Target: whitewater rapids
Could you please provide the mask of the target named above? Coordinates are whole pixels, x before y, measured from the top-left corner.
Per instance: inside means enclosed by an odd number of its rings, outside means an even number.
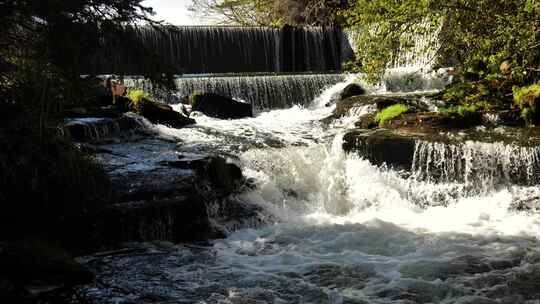
[[[100,303],[146,303],[147,299],[157,299],[163,303],[506,303],[540,303],[540,214],[515,211],[511,204],[540,196],[538,185],[508,185],[504,187],[483,187],[477,191],[469,191],[471,186],[458,180],[441,182],[406,177],[400,172],[372,165],[360,156],[345,153],[342,148],[342,137],[356,117],[346,117],[328,127],[319,122],[334,110],[324,105],[356,77],[352,76],[345,81],[326,90],[308,107],[296,107],[260,113],[257,117],[238,120],[219,120],[198,115],[196,127],[173,129],[160,125],[152,126],[160,135],[178,141],[180,151],[220,151],[242,166],[245,175],[255,181],[256,190],[239,195],[239,199],[262,206],[279,220],[261,229],[245,229],[231,233],[226,239],[214,241],[211,247],[158,244],[145,244],[140,255],[111,257],[106,260],[91,260],[90,265],[100,265],[99,279],[104,282],[100,288],[89,288],[84,292]],[[367,107],[356,111],[356,116],[372,110]],[[430,202],[445,200],[444,205]],[[477,149],[493,148],[488,145]]]

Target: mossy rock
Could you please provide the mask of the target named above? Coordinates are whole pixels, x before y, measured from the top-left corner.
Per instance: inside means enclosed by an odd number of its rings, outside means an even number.
[[[156,123],[167,125],[173,127],[178,128],[193,124],[195,123],[195,120],[185,116],[180,113],[173,110],[171,106],[144,98],[140,98],[142,99],[136,104],[135,108],[138,113],[149,120],[153,123],[158,124]]]
[[[384,95],[363,95],[350,97],[339,101],[336,103],[336,107],[332,114],[322,120],[325,123],[330,123],[335,120],[348,115],[352,109],[373,105],[378,111],[396,104],[402,104],[407,106],[412,111],[427,111],[428,109],[426,105],[422,101],[423,98],[433,98],[438,97],[438,94],[430,93],[423,93],[421,94]]]

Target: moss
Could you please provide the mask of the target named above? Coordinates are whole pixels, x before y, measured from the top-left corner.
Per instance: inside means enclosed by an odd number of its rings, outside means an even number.
[[[386,108],[377,113],[376,118],[375,116],[375,121],[378,122],[379,126],[383,126],[386,122],[391,120],[396,117],[408,111],[410,109],[405,105],[401,104],[397,104]]]
[[[132,90],[128,93],[127,97],[131,100],[132,104],[133,107],[137,107],[141,100],[144,99],[148,99],[148,100],[152,99],[150,94],[142,90]]]

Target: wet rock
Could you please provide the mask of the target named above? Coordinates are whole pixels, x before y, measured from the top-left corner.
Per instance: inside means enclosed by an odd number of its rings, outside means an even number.
[[[405,113],[385,123],[385,128],[405,130],[414,132],[437,133],[444,131],[459,130],[471,128],[482,124],[482,116],[480,112],[462,116],[457,114],[453,115],[443,115],[439,113],[431,112],[427,112],[425,113]]]
[[[189,125],[194,124],[195,120],[185,116],[182,114],[173,110],[171,106],[162,103],[151,101],[142,97],[135,107],[138,113],[143,116],[149,120],[153,123],[158,124],[156,123],[167,125],[176,128],[180,128]]]
[[[398,169],[409,170],[412,165],[415,148],[415,138],[407,135],[402,135],[386,130],[367,131],[365,130],[354,130],[345,134],[343,140],[343,148],[347,153],[355,152],[360,154],[370,160],[373,164],[378,165],[386,164],[387,166]]]
[[[96,239],[100,240],[106,245],[112,245],[124,242],[162,240],[176,242],[202,241],[223,236],[214,229],[209,221],[208,214],[204,198],[196,193],[167,199],[132,202],[115,204],[100,213],[96,218],[97,235]]]
[[[252,117],[253,115],[252,104],[237,101],[230,98],[211,93],[205,93],[203,94],[197,94],[192,97],[192,111],[199,111],[210,117],[225,119],[234,119],[248,117]]]
[[[145,133],[144,127],[141,122],[133,115],[126,114],[116,118],[90,117],[87,118],[71,119],[60,128],[62,137],[77,142],[98,142],[115,137],[120,137],[124,135],[133,135],[133,133],[138,132]]]
[[[212,157],[205,160],[196,170],[197,174],[208,179],[214,188],[222,189],[227,193],[231,193],[239,189],[245,180],[241,170],[237,165],[227,162],[227,160],[221,157]]]
[[[366,92],[364,88],[363,88],[359,85],[355,83],[353,83],[348,85],[343,89],[343,90],[340,95],[340,97],[342,100],[353,96],[364,95]]]
[[[378,124],[375,120],[375,114],[368,114],[360,117],[358,121],[355,124],[356,127],[363,129],[372,129],[377,127],[379,125]]]
[[[375,110],[381,110],[392,105],[399,104],[404,104],[409,108],[411,112],[428,111],[429,107],[424,100],[436,97],[436,94],[423,94],[386,95],[366,95],[354,96],[341,100],[336,103],[336,107],[333,113],[328,117],[322,120],[323,122],[328,123],[345,116],[353,114],[354,110],[368,106],[371,106]]]

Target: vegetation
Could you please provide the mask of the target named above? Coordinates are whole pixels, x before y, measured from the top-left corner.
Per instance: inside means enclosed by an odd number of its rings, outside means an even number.
[[[142,90],[130,90],[127,96],[131,101],[131,107],[137,107],[139,103],[142,99],[146,99],[151,100],[152,98],[150,94]]]
[[[382,110],[376,114],[375,119],[375,123],[376,121],[379,125],[381,127],[385,125],[385,123],[391,120],[408,111],[409,110],[407,106],[402,104],[397,104],[388,107]]]
[[[100,165],[69,142],[63,140],[58,127],[63,109],[97,101],[94,96],[89,96],[88,91],[97,82],[81,80],[81,66],[91,53],[100,48],[104,40],[121,39],[124,27],[142,21],[149,21],[148,16],[152,13],[151,9],[141,4],[142,0],[111,1],[101,0],[56,1],[51,0],[35,1],[0,1],[0,116],[0,143],[3,148],[0,154],[0,208],[2,232],[0,239],[15,238],[37,233],[46,233],[68,218],[90,214],[98,210],[107,202],[110,192],[108,177]]]
[[[540,112],[539,106],[540,98],[540,84],[533,84],[533,85],[522,87],[523,88],[514,87],[513,90],[514,103],[519,107],[521,112],[521,116],[527,124],[532,124],[536,119],[537,114]]]
[[[338,10],[346,5],[346,1],[332,0],[333,1],[313,0],[192,0],[190,10],[201,17],[205,19],[225,24],[232,24],[249,26],[253,25],[262,26],[281,26],[285,24],[294,25],[331,25],[339,22]]]

